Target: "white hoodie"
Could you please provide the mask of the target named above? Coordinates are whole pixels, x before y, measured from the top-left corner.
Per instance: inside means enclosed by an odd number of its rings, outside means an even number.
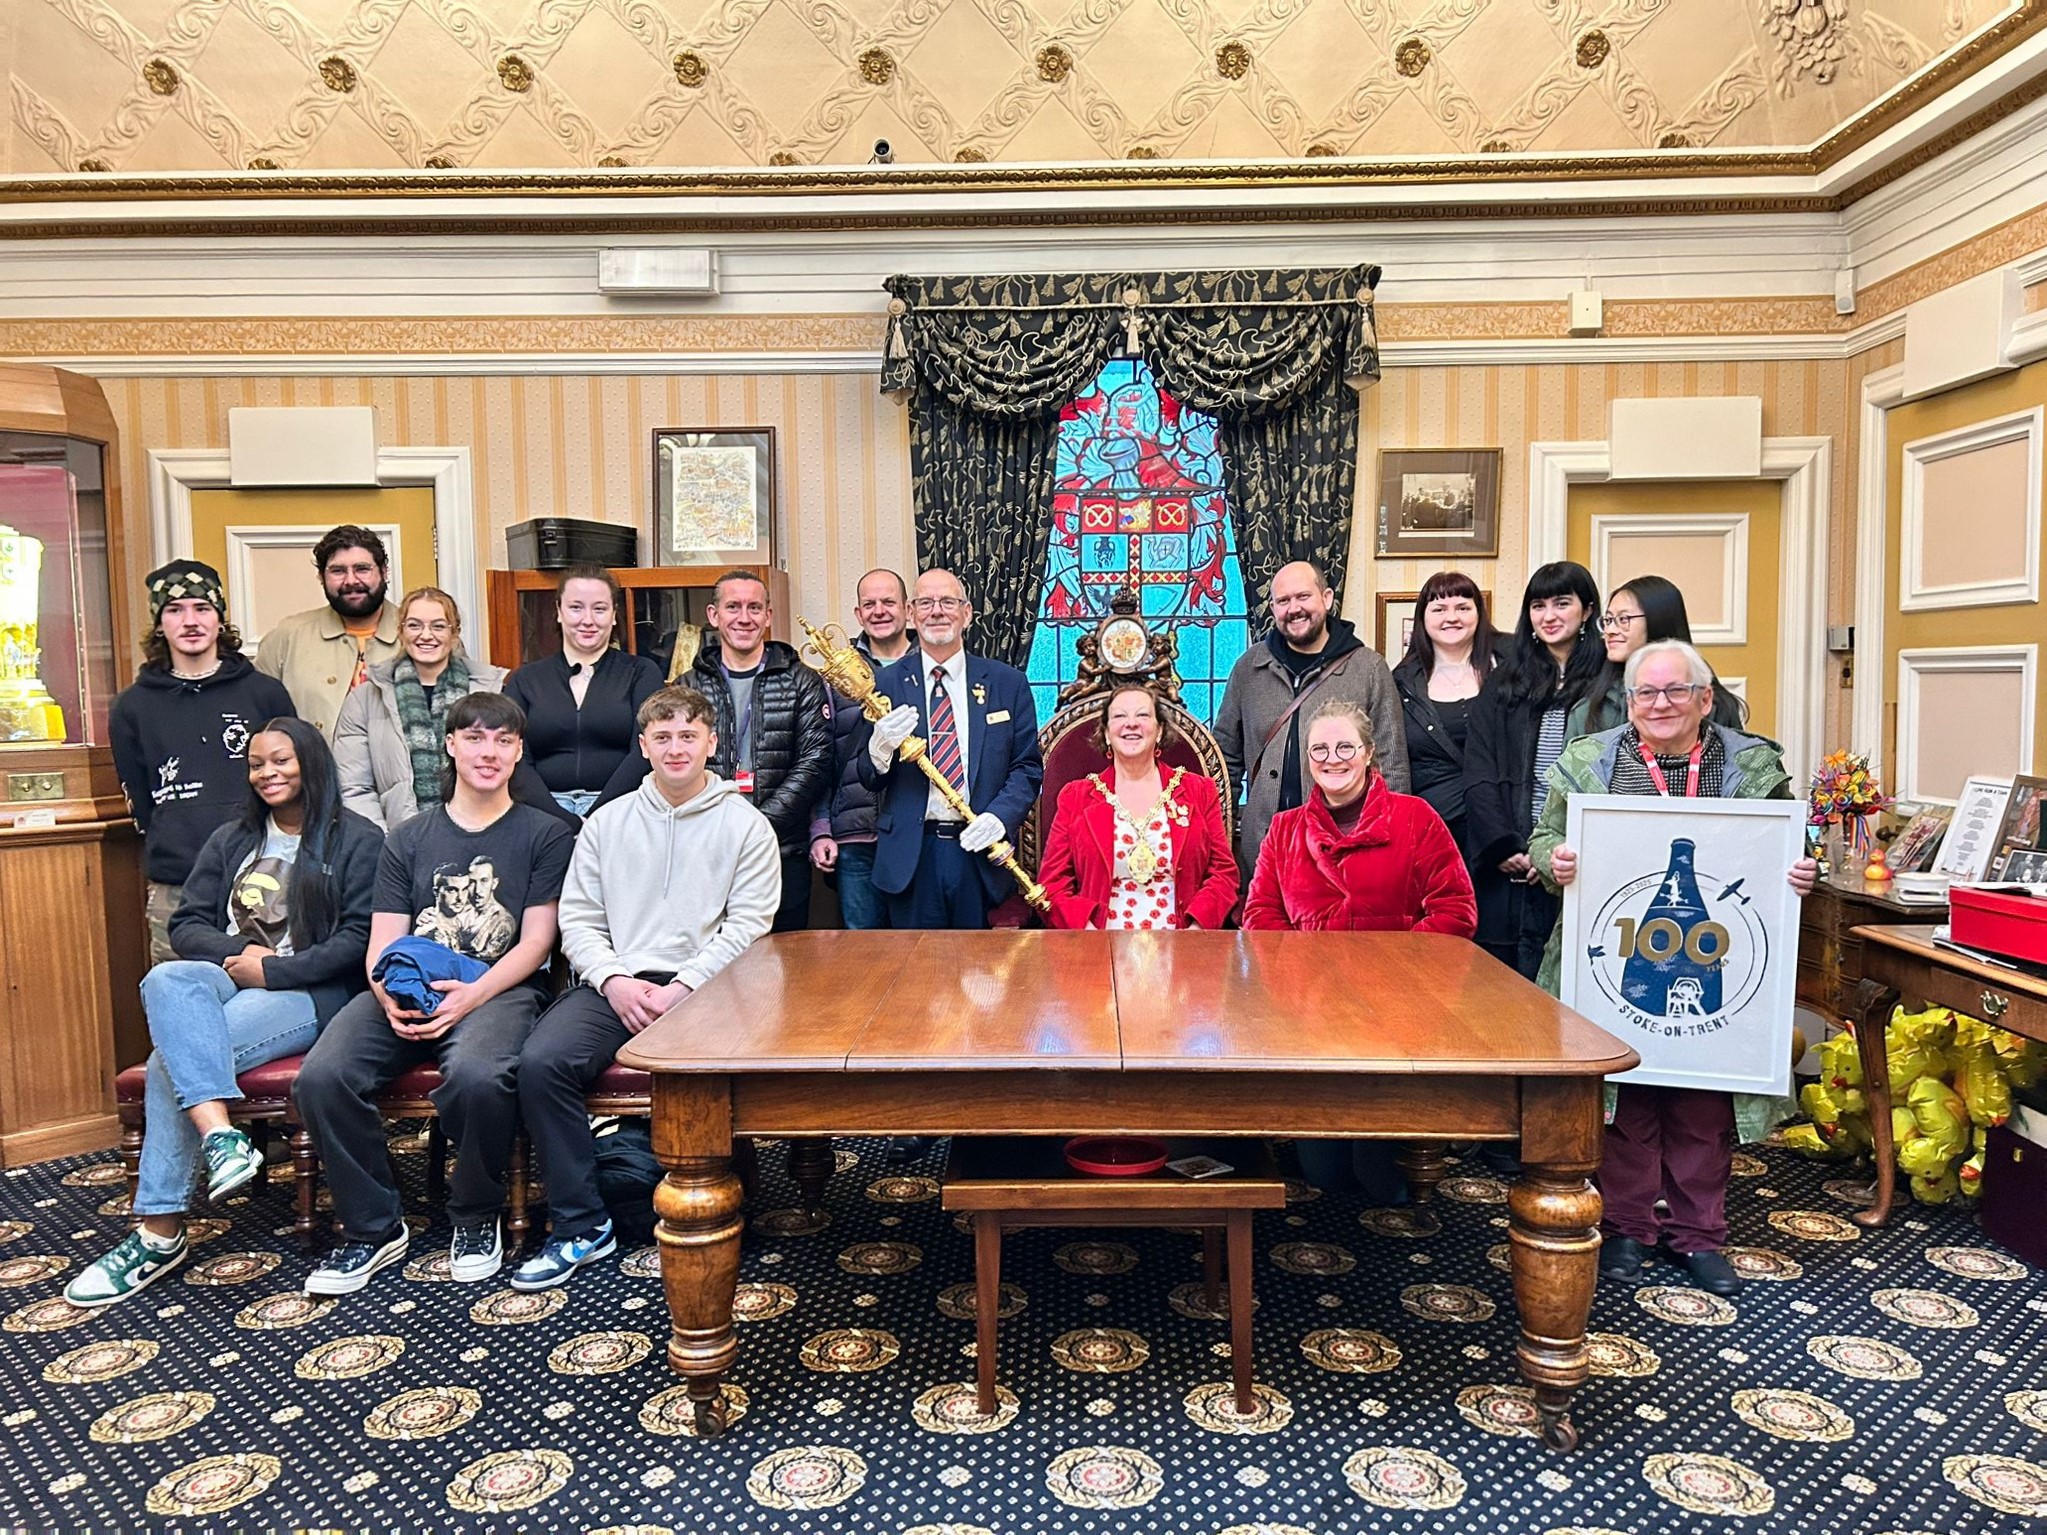
[[[680,808],[669,805],[649,775],[634,793],[597,809],[583,824],[559,901],[562,949],[581,980],[597,989],[615,976],[670,972],[693,989],[699,988],[754,941],[769,932],[781,898],[780,852],[772,824],[731,783],[707,772],[703,789]]]

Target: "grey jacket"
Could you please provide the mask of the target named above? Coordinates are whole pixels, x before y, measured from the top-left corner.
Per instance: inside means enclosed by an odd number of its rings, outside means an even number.
[[[1238,826],[1239,865],[1252,869],[1268,828],[1278,809],[1288,736],[1294,723],[1302,730],[1304,776],[1306,724],[1318,705],[1329,699],[1346,699],[1361,706],[1372,721],[1376,765],[1393,792],[1408,793],[1410,780],[1402,705],[1388,665],[1376,651],[1359,642],[1338,648],[1354,632],[1349,624],[1332,620],[1329,663],[1306,684],[1305,700],[1288,729],[1274,729],[1295,698],[1289,673],[1264,641],[1255,642],[1233,666],[1213,728],[1230,777],[1230,790],[1243,800]]]
[[[412,763],[395,697],[394,659],[369,666],[365,684],[351,692],[341,707],[334,731],[333,748],[344,805],[388,832],[417,813]],[[470,692],[502,692],[504,671],[470,661]]]

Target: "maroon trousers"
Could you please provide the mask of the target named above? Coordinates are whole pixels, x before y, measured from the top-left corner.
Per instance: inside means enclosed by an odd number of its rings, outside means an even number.
[[[1719,1249],[1727,1243],[1725,1200],[1731,1174],[1734,1120],[1729,1093],[1621,1083],[1612,1122],[1605,1131],[1604,1160],[1597,1179],[1604,1204],[1602,1231],[1653,1247],[1661,1243],[1683,1254]],[[1654,1207],[1660,1197],[1669,1211],[1660,1217]]]

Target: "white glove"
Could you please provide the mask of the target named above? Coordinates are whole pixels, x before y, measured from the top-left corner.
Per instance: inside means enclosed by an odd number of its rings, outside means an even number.
[[[981,812],[974,817],[961,832],[958,843],[964,852],[977,853],[990,847],[1005,836],[1005,828],[1000,818],[991,812]]]
[[[868,749],[871,763],[879,773],[888,770],[900,746],[915,730],[919,717],[916,705],[904,704],[896,707],[877,721],[872,732]]]

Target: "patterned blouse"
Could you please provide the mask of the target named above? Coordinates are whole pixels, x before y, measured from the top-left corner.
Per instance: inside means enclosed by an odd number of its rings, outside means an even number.
[[[1168,930],[1177,927],[1177,900],[1172,865],[1172,842],[1167,807],[1174,802],[1169,789],[1154,806],[1142,829],[1151,858],[1138,861],[1149,866],[1149,879],[1140,882],[1133,873],[1132,860],[1138,849],[1138,833],[1128,816],[1118,813],[1114,820],[1114,864],[1105,922],[1105,930]]]

